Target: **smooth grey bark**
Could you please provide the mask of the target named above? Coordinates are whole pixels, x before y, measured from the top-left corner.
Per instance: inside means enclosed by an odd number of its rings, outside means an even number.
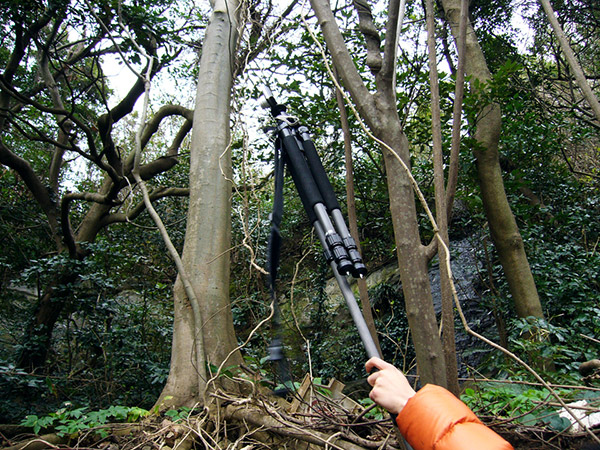
[[[233,81],[233,63],[238,41],[239,2],[235,0],[215,2],[212,16],[206,31],[202,51],[196,97],[190,163],[190,197],[184,248],[182,259],[199,302],[202,324],[194,320],[192,307],[178,278],[174,290],[175,310],[173,342],[170,371],[167,383],[157,403],[161,406],[192,404],[202,400],[209,375],[206,371],[207,364],[218,366],[227,359],[226,365],[238,365],[243,361],[237,347],[229,295],[230,267],[229,252],[231,241],[231,186],[230,106]],[[196,333],[202,333],[204,361],[199,361],[193,356],[197,353],[193,348]],[[198,388],[196,381],[199,374],[203,378],[205,385]]]

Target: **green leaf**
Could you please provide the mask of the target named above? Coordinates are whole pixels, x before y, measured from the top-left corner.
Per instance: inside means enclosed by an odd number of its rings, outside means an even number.
[[[551,428],[561,433],[565,431],[570,428],[572,424],[567,418],[559,416],[558,414],[554,414],[542,420]]]
[[[41,428],[41,426],[39,423],[39,419],[37,415],[27,415],[25,420],[21,422],[21,425],[27,427],[32,427],[35,434],[38,434]]]

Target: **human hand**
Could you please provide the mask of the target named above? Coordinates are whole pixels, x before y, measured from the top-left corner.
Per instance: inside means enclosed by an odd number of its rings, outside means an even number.
[[[375,368],[379,370],[369,375],[367,379],[368,383],[373,387],[369,395],[373,401],[388,411],[393,414],[399,414],[407,402],[415,393],[403,373],[394,366],[377,357],[373,357],[367,361],[365,365],[367,372],[370,373]]]

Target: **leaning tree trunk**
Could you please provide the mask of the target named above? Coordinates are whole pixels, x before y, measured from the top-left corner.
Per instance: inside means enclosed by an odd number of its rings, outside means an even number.
[[[479,112],[475,136],[478,148],[474,150],[482,199],[492,238],[498,253],[514,302],[517,315],[523,318],[532,316],[542,318],[543,312],[537,290],[525,251],[522,238],[509,204],[504,187],[498,149],[501,129],[501,111],[498,104],[491,104],[486,106]],[[491,74],[471,23],[468,22],[466,36],[466,59],[465,70],[467,75],[484,83],[491,80]],[[458,40],[460,15],[460,0],[442,0],[442,4],[455,41]]]
[[[442,139],[442,129],[437,56],[435,41],[435,21],[433,0],[425,0],[427,38],[431,100],[432,141],[434,169],[435,203],[436,207],[436,220],[438,228],[438,241],[437,246],[439,261],[440,285],[441,290],[442,330],[442,340],[445,356],[447,387],[457,397],[460,393],[458,378],[454,322],[454,311],[450,273],[445,263],[447,259],[450,245],[448,230],[448,205],[446,201],[446,185],[445,181]]]
[[[206,373],[206,366],[239,365],[242,360],[236,341],[229,295],[230,268],[229,253],[231,242],[231,185],[230,104],[233,79],[233,60],[237,46],[239,5],[237,0],[216,2],[204,39],[198,81],[190,163],[190,197],[184,248],[182,259],[199,302],[198,307],[201,313],[201,324],[194,320],[193,310],[179,280],[175,283],[174,296],[175,301],[173,343],[169,377],[157,404],[163,406],[171,405],[182,406],[201,401],[210,373]],[[201,333],[204,346],[203,353],[193,348],[197,333]],[[205,361],[197,361],[194,355],[204,353]],[[198,382],[199,375],[204,384]]]
[[[55,284],[65,284],[73,282],[77,275],[67,275],[53,285],[46,288],[46,291],[39,299],[30,322],[26,328],[19,352],[17,356],[16,365],[18,368],[34,372],[44,367],[47,356],[50,349],[52,338],[52,333],[55,325],[58,320],[66,301],[64,294],[60,295],[55,292]]]

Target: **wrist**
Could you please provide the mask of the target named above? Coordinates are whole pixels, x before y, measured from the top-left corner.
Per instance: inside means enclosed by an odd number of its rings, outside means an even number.
[[[397,403],[396,404],[395,411],[391,411],[395,414],[399,414],[406,405],[408,402],[416,393],[411,387],[404,392],[403,391],[403,395],[399,398]]]

